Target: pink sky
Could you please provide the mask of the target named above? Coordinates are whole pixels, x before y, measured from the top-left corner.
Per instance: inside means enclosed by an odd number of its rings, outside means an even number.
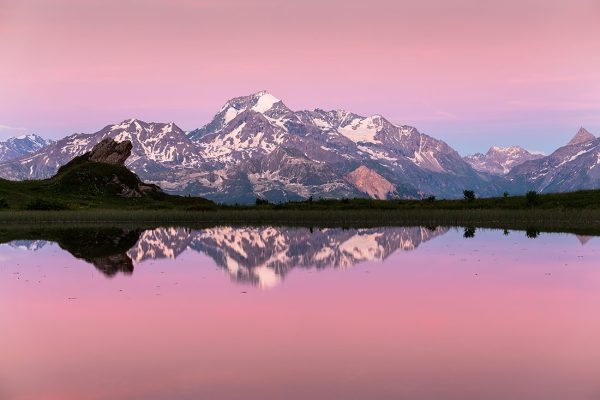
[[[291,108],[346,108],[362,115],[381,113],[393,122],[409,124],[446,141],[462,153],[485,150],[492,144],[504,145],[517,144],[547,152],[566,142],[581,125],[600,136],[600,0],[446,1],[372,0],[368,1],[316,0],[133,0],[129,1],[97,0],[0,0],[0,139],[13,135],[20,127],[54,139],[75,132],[92,132],[130,117],[153,121],[174,121],[186,131],[204,125],[227,99],[265,89],[282,99]]]

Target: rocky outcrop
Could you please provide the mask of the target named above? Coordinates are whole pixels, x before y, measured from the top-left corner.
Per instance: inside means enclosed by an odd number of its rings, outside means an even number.
[[[133,146],[130,141],[117,142],[111,138],[106,138],[94,146],[89,155],[89,161],[98,162],[116,165],[124,165],[125,161],[129,158]]]
[[[133,172],[125,166],[126,159],[131,155],[132,143],[127,140],[118,142],[111,138],[105,138],[93,147],[91,151],[74,158],[58,169],[57,176],[61,176],[62,181],[76,187],[81,191],[92,193],[96,195],[113,193],[121,197],[133,198],[162,193],[161,188],[157,185],[145,183]],[[92,163],[101,163],[111,165],[111,168],[99,168]]]

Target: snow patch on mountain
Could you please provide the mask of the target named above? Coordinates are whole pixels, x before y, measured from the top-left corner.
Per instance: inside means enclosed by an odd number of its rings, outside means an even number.
[[[253,110],[260,113],[264,113],[272,108],[274,104],[278,103],[280,100],[266,91],[258,93],[256,104],[252,107],[252,111]]]
[[[354,118],[348,125],[342,126],[338,129],[339,132],[350,139],[355,142],[362,142],[381,143],[374,138],[381,126],[381,117],[377,116],[365,118]]]

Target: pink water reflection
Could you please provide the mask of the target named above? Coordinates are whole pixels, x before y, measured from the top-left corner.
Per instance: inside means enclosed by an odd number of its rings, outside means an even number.
[[[600,394],[597,372],[600,368],[600,318],[596,310],[600,300],[600,272],[598,266],[600,237],[582,246],[574,236],[543,234],[535,240],[525,238],[523,233],[478,232],[473,239],[462,239],[462,231],[451,231],[423,243],[414,251],[395,250],[382,261],[362,262],[349,268],[291,269],[282,283],[270,289],[235,282],[207,255],[186,249],[176,257],[138,262],[132,276],[118,275],[109,280],[88,264],[51,245],[34,252],[0,246],[0,313],[4,323],[0,333],[0,398],[13,399],[336,399],[596,399]]]

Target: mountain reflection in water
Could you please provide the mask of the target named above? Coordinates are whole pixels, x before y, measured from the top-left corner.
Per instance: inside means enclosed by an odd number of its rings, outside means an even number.
[[[446,233],[449,228],[397,227],[355,229],[332,228],[320,229],[278,227],[214,227],[198,230],[183,228],[159,228],[147,230],[114,228],[64,229],[41,230],[34,232],[27,232],[26,236],[44,238],[44,240],[12,240],[10,246],[34,250],[42,248],[49,242],[54,242],[77,258],[87,261],[109,278],[119,273],[132,274],[135,266],[150,260],[166,258],[175,259],[187,250],[206,254],[235,281],[249,283],[266,288],[276,286],[294,267],[315,268],[345,268],[364,261],[380,261],[399,250],[405,251],[414,250],[422,243]]]
[[[0,364],[0,399],[95,399],[99,400],[160,399],[186,400],[325,399],[361,400],[366,399],[541,399],[545,400],[598,399],[600,360],[600,317],[597,310],[600,299],[600,241],[595,237],[524,230],[496,230],[473,227],[434,228],[312,229],[280,227],[213,227],[200,229],[70,228],[51,226],[0,228],[0,301],[2,357]],[[260,290],[280,283],[276,290]]]

